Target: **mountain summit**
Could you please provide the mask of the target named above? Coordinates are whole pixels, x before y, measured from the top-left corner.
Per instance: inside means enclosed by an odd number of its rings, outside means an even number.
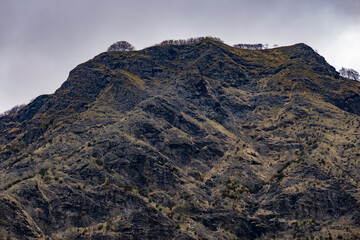
[[[0,238],[7,236],[18,239],[296,239],[314,238],[321,239],[354,239],[360,237],[360,141],[360,83],[343,78],[323,58],[305,44],[262,50],[248,50],[231,47],[214,39],[206,38],[193,44],[155,46],[143,50],[122,52],[112,51],[102,53],[72,70],[68,78],[54,94],[39,96],[20,111],[0,118]]]

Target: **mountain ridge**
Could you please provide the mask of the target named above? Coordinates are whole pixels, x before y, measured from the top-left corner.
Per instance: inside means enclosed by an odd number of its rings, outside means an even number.
[[[202,239],[252,239],[326,237],[330,234],[347,238],[359,237],[359,140],[359,83],[342,78],[323,58],[305,44],[257,51],[234,48],[209,38],[194,44],[155,46],[138,51],[102,53],[72,70],[68,78],[54,94],[40,96],[18,113],[0,118],[0,176],[2,180],[0,186],[0,228],[12,237],[23,239],[45,238],[58,239],[138,239]]]

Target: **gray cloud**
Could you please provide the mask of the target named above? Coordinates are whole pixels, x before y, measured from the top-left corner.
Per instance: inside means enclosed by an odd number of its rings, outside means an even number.
[[[360,70],[360,50],[355,40],[360,38],[358,29],[360,29],[360,2],[356,0],[190,0],[175,1],[165,0],[79,0],[75,1],[65,0],[61,1],[49,0],[2,0],[0,4],[0,113],[14,105],[24,103],[41,94],[54,92],[66,79],[69,71],[77,65],[106,50],[109,45],[118,40],[127,40],[140,49],[169,38],[184,38],[208,35],[220,37],[228,44],[243,43],[255,43],[259,42],[272,44],[287,45],[303,41],[316,49],[332,64],[337,68],[344,66]]]

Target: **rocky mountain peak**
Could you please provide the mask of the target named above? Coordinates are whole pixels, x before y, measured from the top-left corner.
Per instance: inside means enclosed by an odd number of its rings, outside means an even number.
[[[254,239],[258,238],[301,239],[317,237],[359,238],[359,169],[360,83],[343,78],[315,51],[305,44],[262,50],[248,50],[232,47],[209,37],[189,44],[164,44],[137,51],[111,51],[102,53],[72,70],[68,78],[54,94],[39,96],[19,112],[0,118],[0,234],[19,239],[202,239]]]

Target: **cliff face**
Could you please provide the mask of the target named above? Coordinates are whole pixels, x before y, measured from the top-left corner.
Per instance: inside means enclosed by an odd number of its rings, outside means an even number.
[[[338,73],[320,56],[304,44],[259,51],[236,49],[208,38],[196,44],[158,46],[132,52],[105,52],[72,70],[67,81],[53,94],[38,97],[20,112],[0,119],[0,233],[20,239],[50,238],[55,239],[206,239],[304,238],[313,236],[354,238],[360,236],[359,172],[360,83],[339,77]]]

